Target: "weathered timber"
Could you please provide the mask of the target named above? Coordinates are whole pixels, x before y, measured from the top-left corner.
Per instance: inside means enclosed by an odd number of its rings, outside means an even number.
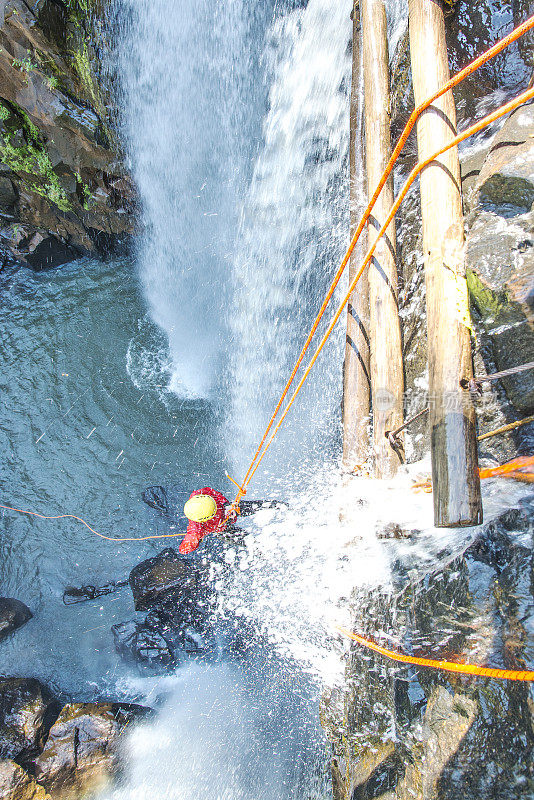
[[[369,294],[367,274],[364,272],[348,303],[343,388],[343,461],[345,468],[352,470],[356,465],[366,461],[369,453],[370,375],[369,326]],[[355,0],[353,12],[353,49],[351,103],[350,108],[350,235],[352,239],[363,208],[365,198],[362,154],[363,150],[361,64],[361,33],[359,3]],[[363,233],[349,263],[349,280],[353,279],[361,260],[365,237]]]
[[[434,514],[435,525],[442,527],[478,525],[482,520],[482,508],[478,468],[475,411],[468,391],[461,389],[460,380],[471,379],[472,369],[467,288],[463,252],[464,241],[459,158],[454,147],[423,170],[420,178],[424,249],[429,361],[429,394]],[[443,9],[436,0],[409,0],[410,47],[415,101],[419,104],[449,80]],[[424,159],[451,140],[456,133],[456,113],[452,93],[448,92],[425,111],[417,123],[418,158]]]
[[[398,427],[403,423],[403,399],[404,383],[400,321],[398,310],[395,225],[393,221],[378,243],[369,270],[370,335],[373,430],[373,444],[376,478],[387,478],[393,476],[404,459],[402,438],[396,449],[392,449],[385,432]],[[367,193],[371,196],[379,182],[389,159],[391,149],[389,99],[389,65],[386,12],[384,0],[361,0],[365,113],[366,169]],[[373,244],[393,202],[393,183],[391,177],[384,187],[375,205],[369,221],[368,232],[369,245]]]

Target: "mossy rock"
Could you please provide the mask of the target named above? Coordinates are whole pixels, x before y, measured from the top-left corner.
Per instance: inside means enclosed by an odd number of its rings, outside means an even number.
[[[534,361],[534,331],[530,325],[520,304],[514,301],[506,287],[499,291],[494,291],[472,270],[467,270],[467,281],[471,301],[481,318],[486,334],[490,339],[498,371],[502,371]],[[507,395],[517,409],[527,413],[534,411],[534,383],[530,370],[501,379]]]

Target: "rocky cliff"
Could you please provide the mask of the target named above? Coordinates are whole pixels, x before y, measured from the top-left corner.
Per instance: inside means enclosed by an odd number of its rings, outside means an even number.
[[[55,266],[83,254],[106,254],[126,244],[135,227],[136,192],[124,167],[124,159],[114,133],[116,112],[105,87],[103,76],[108,42],[104,24],[105,8],[96,0],[8,0],[0,5],[0,263],[14,259],[38,269]]]
[[[459,676],[431,669],[400,666],[355,644],[351,646],[344,687],[324,694],[321,719],[333,747],[332,768],[335,800],[457,800],[461,797],[500,800],[524,800],[534,791],[534,716],[529,683]],[[534,561],[532,556],[533,504],[526,501],[488,525],[473,544],[452,559],[444,549],[436,569],[427,574],[408,561],[398,563],[396,586],[389,592],[353,592],[354,629],[375,637],[379,626],[383,646],[431,658],[489,664],[509,669],[525,669],[533,657],[528,635],[532,609],[532,581]]]
[[[534,710],[529,683],[470,678],[422,668],[402,667],[353,643],[349,651],[343,686],[330,688],[323,696],[322,721],[331,745],[334,800],[457,800],[462,797],[522,800],[534,793]],[[416,655],[518,669],[532,668],[532,620],[534,576],[532,502],[527,498],[483,528],[469,545],[439,552],[434,566],[422,566],[416,553],[419,536],[421,553],[425,547],[422,531],[404,532],[411,545],[383,544],[392,566],[393,585],[382,591],[364,591],[355,586],[351,602],[353,630],[378,639],[383,646]],[[524,105],[461,151],[466,239],[465,257],[471,306],[476,375],[480,376],[534,361],[534,104]],[[401,288],[399,302],[403,319],[407,386],[407,417],[426,405],[426,335],[424,283],[418,192],[412,191],[398,220]],[[525,89],[533,78],[533,38],[530,34],[455,89],[460,130]],[[490,44],[534,13],[534,2],[483,0],[476,4],[452,1],[447,19],[451,73],[463,67]],[[481,432],[534,413],[533,372],[516,374],[484,388],[476,409]],[[407,36],[401,40],[392,62],[392,122],[395,141],[413,108]],[[515,434],[484,441],[480,446],[481,459],[504,461],[519,452],[533,453],[534,429],[532,422]],[[429,446],[425,420],[411,426],[410,456],[420,456]],[[401,180],[418,160],[414,137],[408,143],[396,177]]]

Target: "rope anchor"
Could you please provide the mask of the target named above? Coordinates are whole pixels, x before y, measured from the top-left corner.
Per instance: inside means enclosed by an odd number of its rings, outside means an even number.
[[[492,382],[496,380],[526,371],[534,369],[534,362],[528,362],[528,363],[485,376],[469,379],[465,378],[460,381],[461,388],[468,390],[476,397],[482,396],[482,384],[488,382]]]

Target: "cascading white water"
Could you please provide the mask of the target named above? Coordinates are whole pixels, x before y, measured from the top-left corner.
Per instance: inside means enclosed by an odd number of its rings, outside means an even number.
[[[170,389],[185,396],[206,397],[217,382],[217,365],[222,356],[223,312],[228,297],[230,264],[240,190],[246,171],[246,154],[250,150],[256,102],[254,51],[262,17],[269,12],[269,2],[262,11],[254,10],[246,0],[185,0],[179,3],[166,0],[116,0],[120,19],[117,61],[123,110],[123,131],[135,181],[139,189],[144,231],[139,243],[140,278],[152,317],[168,336],[170,352]]]
[[[348,211],[346,207],[349,125],[351,0],[333,3],[328,0],[312,0],[305,6],[275,20],[268,34],[265,58],[271,78],[268,112],[263,123],[263,145],[257,158],[240,225],[233,271],[233,303],[230,307],[229,324],[236,356],[232,363],[229,380],[232,409],[228,448],[238,469],[263,430],[318,309],[321,296],[336,266],[348,234]],[[332,345],[315,373],[306,399],[300,398],[298,417],[290,417],[276,451],[283,452],[286,463],[294,451],[302,468],[304,442],[313,447],[313,433],[319,429],[324,439],[335,415],[331,414],[340,397],[340,349]]]
[[[103,800],[192,800],[285,800],[291,798],[325,800],[324,779],[321,773],[315,775],[314,762],[318,723],[307,711],[305,698],[301,692],[288,693],[283,683],[292,677],[279,672],[273,682],[255,674],[254,679],[235,664],[197,665],[185,667],[166,683],[173,694],[156,720],[135,728],[125,746],[130,768],[121,787],[104,796]]]
[[[173,4],[160,0],[117,0],[121,17],[118,68],[125,110],[123,128],[142,205],[145,230],[138,249],[140,276],[152,318],[168,336],[172,376],[169,388],[188,396],[212,396],[228,401],[226,432],[239,435],[239,448],[228,448],[236,464],[244,458],[270,407],[301,336],[311,319],[347,235],[345,207],[350,57],[350,0],[333,5],[327,0],[310,0],[305,9],[292,2],[277,4],[273,20],[268,2],[253,9],[245,0]],[[166,797],[187,800],[209,794],[234,800],[324,797],[323,743],[315,714],[316,686],[298,711],[292,683],[304,680],[290,668],[288,688],[255,652],[246,659],[252,678],[218,665],[214,670],[178,670],[170,699],[157,721],[131,738],[131,769],[116,797]],[[339,356],[337,352],[306,399],[307,423],[298,427],[302,440],[339,400]],[[137,358],[138,346],[128,351],[129,360]],[[143,369],[136,368],[136,382],[143,381]],[[318,783],[313,770],[317,760],[320,766]],[[229,333],[229,345],[223,349],[223,336]],[[229,362],[224,382],[219,378]],[[255,400],[261,385],[261,403]]]

